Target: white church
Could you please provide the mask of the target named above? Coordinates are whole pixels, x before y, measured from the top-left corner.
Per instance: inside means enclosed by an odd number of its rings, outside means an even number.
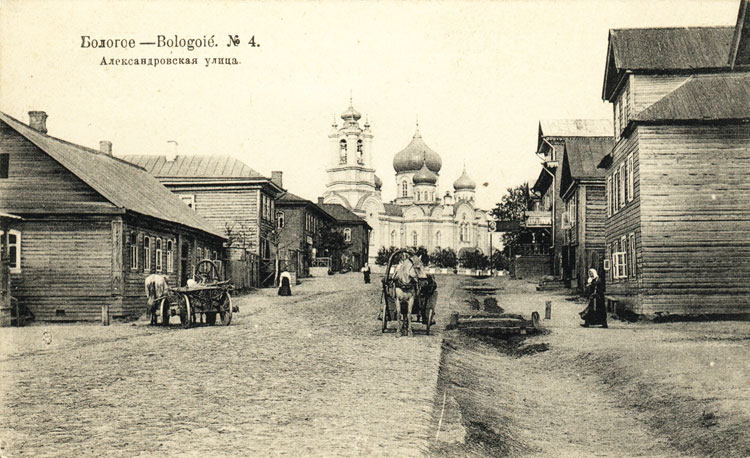
[[[464,250],[478,250],[489,255],[489,241],[487,212],[475,207],[476,184],[465,171],[453,182],[453,193],[447,191],[441,196],[440,186],[441,156],[424,143],[418,128],[409,144],[393,157],[397,195],[391,202],[384,202],[381,193],[382,180],[375,174],[372,158],[372,135],[368,121],[360,128],[361,115],[351,105],[341,116],[344,123],[340,126],[334,121],[330,135],[330,150],[327,162],[327,181],[324,202],[341,204],[367,221],[372,228],[369,247],[369,263],[373,265],[380,247],[426,247],[430,253],[437,248],[451,248],[459,255]]]

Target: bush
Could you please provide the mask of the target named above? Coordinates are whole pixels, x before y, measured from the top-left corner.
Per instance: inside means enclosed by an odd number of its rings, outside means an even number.
[[[390,257],[398,248],[393,246],[387,248],[382,246],[378,251],[375,263],[382,266],[387,265],[388,261]]]
[[[444,249],[436,249],[430,257],[431,263],[438,267],[445,268],[454,268],[457,266],[458,260],[457,256],[454,250],[450,248]]]
[[[477,250],[475,251],[469,251],[467,250],[462,253],[459,259],[459,261],[462,267],[470,269],[486,269],[489,265],[489,258]]]

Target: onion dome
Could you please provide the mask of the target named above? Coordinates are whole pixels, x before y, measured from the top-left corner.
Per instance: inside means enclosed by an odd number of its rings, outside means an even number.
[[[412,177],[412,180],[415,185],[422,184],[435,185],[437,181],[437,175],[430,170],[427,165],[425,160],[420,170]]]
[[[349,107],[346,111],[341,114],[341,117],[344,121],[349,122],[356,122],[362,117],[360,113],[354,109],[351,103]]]
[[[398,173],[403,172],[414,172],[420,170],[424,164],[431,172],[438,173],[442,166],[442,161],[439,155],[425,144],[417,127],[416,131],[411,142],[401,151],[394,156],[393,163],[394,170]]]
[[[453,186],[456,191],[465,190],[469,190],[473,191],[476,187],[476,183],[467,175],[465,167],[464,168],[463,173],[453,184]]]
[[[382,185],[382,180],[376,175],[374,175],[374,183],[375,187],[377,190],[381,189]]]

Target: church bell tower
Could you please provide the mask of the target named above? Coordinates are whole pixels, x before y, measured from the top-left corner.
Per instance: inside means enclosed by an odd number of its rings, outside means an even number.
[[[364,200],[363,197],[376,193],[376,182],[375,171],[372,165],[371,143],[373,138],[369,124],[366,119],[362,128],[359,124],[362,115],[354,109],[350,98],[349,108],[341,114],[342,126],[337,125],[335,118],[329,138],[329,151],[326,170],[327,178],[326,190],[323,196],[325,203],[338,203],[355,210],[358,203]]]

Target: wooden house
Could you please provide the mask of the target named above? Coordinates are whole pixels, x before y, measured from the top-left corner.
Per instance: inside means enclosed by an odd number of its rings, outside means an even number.
[[[230,247],[228,255],[234,260],[238,260],[248,251],[259,258],[259,286],[270,286],[274,284],[278,243],[276,224],[275,200],[283,193],[282,172],[272,172],[272,178],[265,177],[236,158],[226,155],[203,156],[199,155],[126,155],[123,159],[144,168],[181,199],[200,216],[210,223],[229,239]]]
[[[199,217],[142,168],[111,156],[111,143],[103,142],[101,151],[80,146],[47,135],[45,112],[31,112],[30,126],[0,112],[0,209],[22,217],[10,231],[9,251],[14,255],[10,264],[11,294],[40,320],[95,320],[100,318],[103,306],[108,306],[112,317],[137,316],[145,311],[144,278],[151,273],[166,274],[169,285],[176,286],[181,277],[190,275],[197,262],[205,257],[221,257],[225,239],[220,232]]]
[[[335,224],[335,219],[318,205],[308,200],[289,192],[287,192],[276,200],[276,209],[277,225],[279,233],[279,246],[281,254],[281,258],[291,265],[287,266],[287,270],[294,269],[300,278],[309,276],[313,258],[322,252],[320,245],[320,229],[325,226]]]
[[[610,153],[614,143],[612,137],[578,137],[565,139],[561,169],[560,194],[564,207],[562,218],[563,237],[562,241],[563,271],[563,279],[570,281],[571,286],[582,292],[585,288],[588,269],[595,268],[602,273],[605,250],[604,235],[604,225],[606,217],[606,206],[604,170],[598,167],[603,157]]]
[[[605,248],[608,259],[607,297],[617,306],[648,316],[672,314],[747,314],[750,310],[750,198],[750,76],[732,61],[747,62],[746,55],[737,55],[732,49],[748,49],[741,29],[748,30],[747,20],[741,17],[748,3],[744,1],[736,27],[708,27],[611,30],[603,91],[603,100],[613,103],[616,145],[600,165],[606,169],[607,216],[605,234]]]
[[[525,226],[534,238],[533,247],[521,247],[530,253],[527,255],[543,254],[548,257],[550,265],[549,272],[558,279],[563,279],[563,258],[564,232],[562,222],[565,206],[561,196],[562,169],[561,165],[566,139],[585,138],[606,138],[612,136],[612,126],[610,121],[605,119],[558,119],[539,121],[537,155],[542,161],[542,168],[532,190],[539,195],[542,209],[532,212],[527,212]]]
[[[335,218],[335,226],[344,236],[346,247],[339,255],[340,266],[349,268],[355,271],[361,269],[368,260],[369,254],[370,238],[372,230],[371,226],[363,219],[342,205],[338,204],[326,204],[322,203],[322,198],[319,198],[319,204],[324,210]]]

